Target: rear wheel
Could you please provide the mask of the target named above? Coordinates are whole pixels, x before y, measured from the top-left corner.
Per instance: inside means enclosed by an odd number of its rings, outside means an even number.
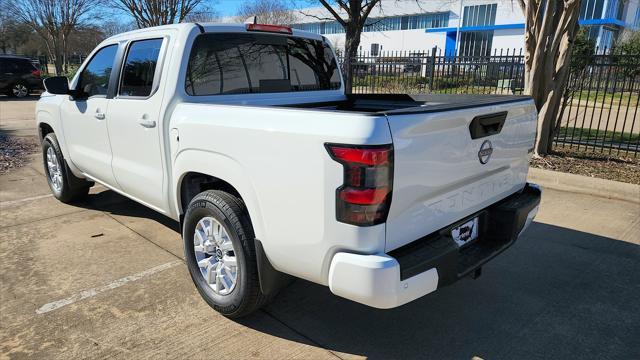
[[[260,290],[254,243],[254,235],[250,220],[243,202],[239,198],[222,191],[209,190],[198,194],[190,203],[185,215],[183,231],[185,258],[193,281],[204,300],[213,308],[225,316],[235,318],[247,315],[260,308],[267,300]]]
[[[44,167],[50,189],[54,196],[59,200],[65,203],[73,202],[82,199],[86,197],[93,183],[76,177],[67,169],[67,166],[54,133],[49,133],[44,138],[42,144],[43,159]]]
[[[9,96],[11,96],[19,98],[23,98],[29,95],[30,90],[29,89],[27,85],[23,82],[18,82],[10,86],[9,92]]]

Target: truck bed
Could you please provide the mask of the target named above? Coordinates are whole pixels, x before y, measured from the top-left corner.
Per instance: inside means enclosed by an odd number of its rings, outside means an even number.
[[[346,100],[337,102],[315,103],[288,105],[282,107],[322,109],[338,111],[370,113],[374,115],[386,114],[391,115],[425,113],[457,110],[483,106],[496,105],[522,101],[532,99],[528,96],[520,95],[502,95],[444,94],[414,95],[404,94],[349,94]]]
[[[386,225],[386,251],[392,251],[438,230],[452,225],[523,189],[526,183],[528,164],[536,129],[536,113],[530,96],[498,95],[458,95],[446,94],[424,95],[382,94],[363,95],[351,94],[344,100],[331,103],[305,104],[302,108],[327,111],[336,113],[345,112],[386,119],[394,146],[394,174],[392,199]]]

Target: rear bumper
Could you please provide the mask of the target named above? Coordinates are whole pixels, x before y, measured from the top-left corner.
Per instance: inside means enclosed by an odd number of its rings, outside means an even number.
[[[402,305],[425,295],[439,288],[450,284],[472,272],[513,244],[517,238],[530,224],[537,213],[542,193],[536,184],[526,184],[523,190],[471,216],[478,216],[480,225],[479,237],[476,241],[461,248],[457,246],[450,235],[451,228],[460,224],[457,223],[442,229],[386,254],[364,255],[342,252],[335,255],[332,261],[329,274],[329,287],[334,294],[367,305],[378,308],[392,308]]]

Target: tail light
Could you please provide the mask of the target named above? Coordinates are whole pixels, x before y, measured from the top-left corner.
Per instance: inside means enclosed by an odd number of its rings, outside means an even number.
[[[41,74],[40,70],[36,69],[35,69],[31,71],[31,74],[36,77],[40,77],[41,75]]]
[[[338,221],[359,226],[372,226],[386,221],[391,201],[393,173],[393,145],[364,146],[335,144],[325,144],[332,159],[342,164],[344,169],[344,182],[336,191],[336,217]]]
[[[273,25],[263,24],[246,24],[246,31],[266,32],[277,33],[288,34],[292,34],[293,32],[291,28],[286,26]]]

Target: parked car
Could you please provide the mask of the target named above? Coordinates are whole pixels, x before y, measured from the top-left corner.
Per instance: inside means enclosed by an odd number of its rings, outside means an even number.
[[[28,96],[33,90],[42,90],[42,81],[40,71],[33,64],[31,59],[23,57],[0,55],[0,92],[4,93],[10,96],[22,98]]]
[[[536,128],[536,111],[532,99],[525,96],[474,96],[346,95],[333,50],[324,36],[285,27],[255,24],[219,25],[179,24],[132,31],[106,39],[93,51],[70,83],[63,77],[48,78],[36,111],[45,171],[53,195],[63,203],[83,199],[95,181],[181,223],[186,264],[197,289],[209,305],[227,317],[245,316],[259,308],[294,276],[327,286],[336,295],[377,308],[396,308],[466,276],[478,276],[483,264],[510,246],[531,222],[538,209],[540,190],[526,181]]]

